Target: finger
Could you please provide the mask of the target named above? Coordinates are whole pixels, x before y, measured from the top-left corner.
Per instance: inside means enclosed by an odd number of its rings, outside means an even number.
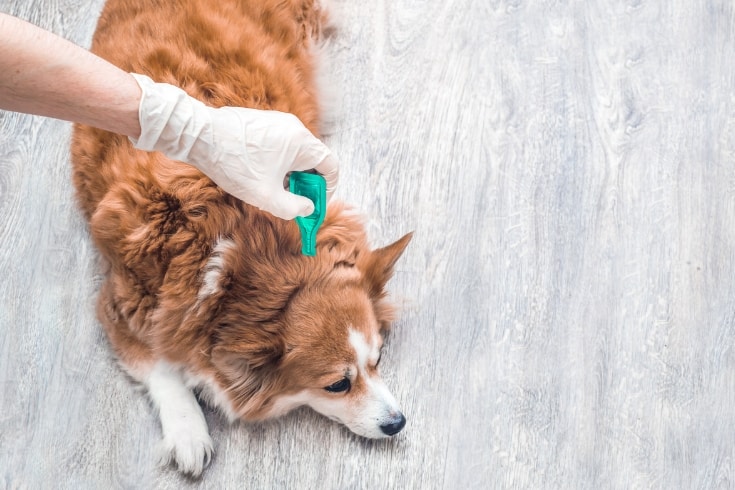
[[[321,174],[325,178],[327,190],[327,198],[330,199],[336,188],[339,176],[339,168],[337,160],[331,152],[315,167],[315,170]]]
[[[310,216],[314,211],[314,205],[312,201],[305,197],[296,195],[285,190],[280,190],[275,192],[266,205],[262,209],[269,212],[275,216],[285,220],[291,220],[298,216]]]
[[[327,155],[330,154],[330,149],[319,139],[312,134],[307,128],[303,127],[301,132],[297,135],[294,135],[290,143],[294,148],[296,152],[293,158],[293,164],[291,170],[296,170],[303,171],[313,169],[322,162]]]

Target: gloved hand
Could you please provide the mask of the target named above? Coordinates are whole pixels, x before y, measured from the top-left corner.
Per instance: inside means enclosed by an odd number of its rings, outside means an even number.
[[[147,151],[160,151],[169,158],[191,164],[204,173],[225,191],[242,200],[283,219],[290,219],[311,214],[314,208],[313,203],[307,198],[295,195],[284,189],[284,180],[288,172],[314,169],[326,178],[328,198],[334,190],[338,179],[338,164],[328,148],[307,129],[296,116],[287,113],[235,107],[212,108],[186,94],[183,90],[165,83],[154,83],[148,76],[133,74],[143,92],[139,109],[141,135],[138,139],[130,138],[136,148]]]

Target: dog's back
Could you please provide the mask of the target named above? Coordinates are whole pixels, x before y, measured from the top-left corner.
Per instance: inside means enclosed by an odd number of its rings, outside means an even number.
[[[109,0],[104,8],[93,40],[92,51],[126,71],[148,75],[157,82],[166,82],[181,87],[191,95],[214,107],[226,105],[276,110],[293,113],[318,137],[319,116],[313,81],[314,77],[310,49],[311,41],[320,36],[324,14],[312,0]],[[190,170],[161,158],[135,152],[125,137],[78,125],[75,129],[72,150],[76,185],[83,210],[89,218],[112,186],[121,181],[145,183],[150,188],[152,178],[165,185],[173,175],[190,174],[190,178],[203,178]]]
[[[229,196],[195,168],[159,154],[136,151],[126,137],[78,124],[73,133],[72,152],[75,185],[80,204],[89,222],[91,235],[111,268],[98,302],[99,316],[122,362],[132,351],[149,349],[157,336],[163,338],[175,330],[181,335],[184,330],[171,311],[185,311],[195,303],[202,273],[219,239],[238,236],[241,257],[252,257],[267,249],[280,258],[282,251],[299,250],[299,234],[295,222],[285,222]],[[317,135],[318,109],[313,82],[311,44],[319,35],[324,14],[312,0],[111,0],[105,5],[93,41],[92,51],[127,71],[144,74],[156,81],[172,83],[215,108],[226,105],[278,110],[293,113]],[[151,320],[157,307],[163,302],[172,301],[166,322]],[[199,327],[192,328],[189,346],[197,345],[194,337],[204,335]],[[280,267],[265,262],[264,267]]]
[[[215,107],[226,105],[278,110],[295,114],[313,133],[318,135],[318,109],[313,80],[311,44],[320,34],[325,15],[312,0],[109,0],[103,11],[93,40],[92,51],[125,70],[147,75],[157,82],[166,82],[181,87],[191,95]],[[75,185],[80,204],[88,220],[93,238],[113,269],[135,278],[136,287],[118,296],[143,298],[158,291],[172,258],[190,262],[193,268],[208,257],[209,248],[218,238],[232,235],[234,228],[249,228],[261,236],[274,236],[273,248],[298,240],[296,225],[282,222],[229,196],[193,167],[169,160],[161,154],[136,151],[126,137],[78,124],[74,131],[72,146]]]

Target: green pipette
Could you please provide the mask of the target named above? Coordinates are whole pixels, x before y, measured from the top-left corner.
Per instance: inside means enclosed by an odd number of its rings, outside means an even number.
[[[317,232],[325,217],[327,204],[326,191],[326,181],[321,175],[313,173],[295,171],[291,173],[289,181],[289,188],[292,193],[306,197],[313,201],[314,205],[314,211],[311,215],[304,217],[295,217],[300,230],[302,239],[302,254],[309,256],[316,256],[316,238]]]

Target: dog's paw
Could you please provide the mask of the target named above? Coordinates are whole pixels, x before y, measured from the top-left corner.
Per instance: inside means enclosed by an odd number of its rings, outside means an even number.
[[[158,448],[159,465],[166,466],[174,462],[180,471],[194,477],[200,476],[203,470],[210,463],[213,452],[212,440],[207,432],[198,431],[191,427],[183,427],[179,430],[165,435]]]

